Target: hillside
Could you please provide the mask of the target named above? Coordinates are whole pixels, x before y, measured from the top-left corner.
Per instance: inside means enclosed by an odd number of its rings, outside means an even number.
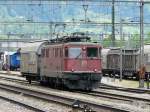
[[[33,5],[1,5],[0,8],[0,19],[1,23],[0,28],[0,33],[3,34],[8,34],[9,32],[14,34],[18,33],[25,34],[32,34],[30,35],[39,34],[46,34],[50,33],[50,25],[48,24],[41,24],[37,22],[64,22],[62,21],[69,22],[80,22],[85,20],[85,14],[83,6],[75,4],[73,5],[39,5],[41,4]],[[90,22],[99,23],[97,22],[104,23],[111,23],[111,6],[109,6],[93,5],[89,4],[86,16],[88,21]],[[102,33],[106,33],[110,34],[111,32],[111,26],[105,26],[107,25],[101,26],[86,25],[80,24],[70,24],[63,27],[62,25],[52,26],[53,28],[53,32],[52,30],[53,33],[55,28],[55,32],[63,32],[64,29],[66,33],[67,32],[81,31],[88,32],[98,34]],[[118,23],[120,22],[120,17],[126,20],[127,22],[134,21],[136,22],[139,21],[139,12],[138,14],[139,8],[140,7],[132,5],[126,6],[116,6],[115,10],[116,14],[115,18]],[[139,28],[137,26],[131,27],[127,27],[125,24],[123,27],[123,31],[130,34],[139,32]],[[149,5],[145,5],[144,12],[144,22],[149,22],[150,16],[150,9]],[[145,27],[145,32],[149,32],[149,26]],[[22,24],[12,24],[11,22],[19,22]],[[116,33],[118,32],[119,28],[119,27],[116,26]],[[4,25],[3,22],[10,22],[10,23]],[[30,24],[30,22],[35,22],[37,23]],[[26,22],[28,24],[23,24],[22,22]],[[6,36],[1,37],[2,38]]]

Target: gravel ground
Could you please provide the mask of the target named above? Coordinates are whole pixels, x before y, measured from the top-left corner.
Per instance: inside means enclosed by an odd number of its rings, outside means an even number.
[[[105,100],[101,98],[97,97],[96,99],[95,97],[83,94],[75,93],[64,91],[52,89],[44,87],[40,86],[42,87],[31,85],[19,85],[20,87],[21,86],[26,87],[30,89],[37,90],[48,93],[52,94],[56,94],[60,96],[71,97],[75,99],[88,101],[98,104],[110,105],[116,107],[125,108],[131,110],[133,112],[150,112],[150,106],[146,106],[141,102],[135,102],[131,104],[127,104],[123,102],[111,102],[111,100]],[[0,80],[1,83],[13,84],[17,86],[19,86],[18,85],[19,84],[15,83],[2,80]],[[63,112],[62,110],[59,111],[58,109],[58,112]],[[141,96],[138,93],[139,97]],[[64,112],[67,112],[66,109]]]
[[[103,91],[104,92],[117,94],[122,95],[136,97],[143,98],[150,99],[150,94],[144,93],[138,94],[140,93],[135,93],[122,91],[117,90],[103,89],[99,89],[101,88],[95,90],[99,91]]]
[[[32,97],[33,97],[25,96],[23,94],[15,94],[15,93],[10,93],[10,92],[3,90],[0,89],[0,96],[4,96],[11,99],[14,99],[20,102],[22,102],[29,105],[31,105],[35,107],[37,107],[45,111],[45,112],[67,112],[70,111],[71,109],[68,108],[67,107],[61,106],[57,104],[52,103],[47,101],[40,100]],[[24,111],[20,111],[21,110],[21,107],[20,106],[16,106],[16,108],[20,108],[20,110],[17,111],[17,112],[24,112]],[[13,105],[10,105],[8,108],[11,110],[11,107],[13,109],[14,107]],[[9,112],[9,111],[0,111],[0,112]],[[5,108],[8,109],[6,108],[7,106],[2,107],[5,109]],[[13,111],[10,111],[10,112],[13,112]],[[14,112],[16,112],[15,110]],[[1,105],[0,105],[1,108]],[[15,105],[15,104],[14,105]],[[23,108],[23,107],[22,107]],[[27,111],[28,112],[28,111]],[[29,112],[30,112],[30,111]]]
[[[13,75],[20,76],[21,76],[21,73],[18,71],[0,71],[0,73],[10,75],[12,75],[15,76]],[[10,74],[8,74],[8,73],[9,73]]]
[[[74,93],[65,91],[57,90],[45,87],[32,85],[28,84],[23,85],[27,87],[29,87],[27,88],[43,91],[49,93],[61,95],[61,96],[72,97],[76,99],[87,100],[87,96],[89,101],[90,100],[92,102],[98,103],[102,104],[111,105],[123,108],[129,108],[131,110],[138,112],[150,112],[150,108],[148,105],[148,107],[144,105],[144,102],[136,102],[130,103],[130,104],[124,101],[123,101],[119,103],[114,101],[113,103],[111,100],[103,98],[97,98],[90,96],[86,95],[82,95],[78,93]],[[101,88],[101,92],[102,91],[112,92],[117,94],[128,95],[135,96],[143,98],[149,98],[150,100],[150,95],[148,94],[134,94],[136,93],[132,94],[134,93],[120,92],[118,94],[118,91],[112,90],[102,90]],[[11,83],[12,85],[12,83],[17,86],[18,86],[18,83],[10,82],[6,81],[2,80],[0,82],[5,82],[5,83],[7,82],[9,84]],[[22,77],[12,76],[11,77],[15,78],[13,77],[17,78],[21,78]],[[11,76],[6,76],[9,77]],[[59,111],[62,112],[64,111]],[[1,73],[0,75],[1,77]],[[5,76],[4,74],[3,76]]]
[[[29,110],[23,107],[16,104],[14,104],[10,102],[8,102],[4,100],[0,99],[0,112],[35,112],[31,110]],[[7,107],[7,108],[6,109],[6,107]]]
[[[132,80],[128,80],[122,79],[124,80],[120,81],[119,78],[114,79],[114,78],[107,77],[103,77],[101,82],[105,84],[106,84],[119,87],[132,88],[138,88],[139,86],[139,81]],[[146,83],[145,81],[145,88],[139,88],[142,89],[147,89],[146,86],[147,88]]]
[[[23,77],[22,77],[14,75],[3,74],[2,75],[0,71],[0,76],[2,77],[11,78],[23,80],[27,80]]]

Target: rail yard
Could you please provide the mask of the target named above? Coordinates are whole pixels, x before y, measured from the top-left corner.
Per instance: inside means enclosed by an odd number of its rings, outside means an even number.
[[[150,112],[150,0],[0,0],[0,112]]]
[[[2,97],[7,97],[3,99],[6,99],[12,102],[22,103],[23,104],[18,104],[35,111],[62,111],[61,109],[56,110],[48,106],[48,105],[56,106],[62,108],[63,108],[64,111],[68,111],[72,110],[72,104],[76,101],[78,102],[80,106],[79,111],[81,111],[84,109],[84,105],[86,105],[90,106],[91,110],[98,111],[109,111],[120,112],[141,111],[145,111],[145,112],[149,111],[150,104],[149,95],[150,91],[146,90],[134,89],[131,88],[129,89],[121,87],[117,89],[117,87],[106,85],[102,85],[97,89],[91,92],[77,91],[60,90],[42,86],[38,83],[34,82],[30,85],[24,78],[16,76],[15,77],[11,75],[5,73],[1,73],[0,78],[0,88],[5,91],[3,94],[3,92],[1,93]],[[29,105],[30,103],[25,102],[25,105],[18,97],[25,97],[36,100],[40,101],[40,103],[35,106],[31,103],[31,105]],[[13,98],[6,96],[6,91],[12,91],[14,95]],[[17,99],[16,97],[14,102],[10,100],[13,100],[16,95]],[[45,105],[43,107],[42,103],[43,101]],[[52,102],[52,104],[50,104],[48,102]],[[98,100],[95,100],[95,96],[96,98]],[[46,104],[45,102],[46,102],[49,104]],[[36,106],[38,105],[38,109]],[[47,106],[50,108],[45,107]],[[138,107],[138,108],[135,107],[139,106]],[[22,98],[25,99],[27,98]],[[18,101],[15,100],[20,100]],[[45,108],[44,110],[42,109]]]

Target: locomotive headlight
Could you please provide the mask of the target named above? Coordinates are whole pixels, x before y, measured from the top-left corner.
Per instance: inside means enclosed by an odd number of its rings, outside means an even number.
[[[82,49],[83,49],[84,52],[86,49],[85,45]]]
[[[71,69],[72,72],[74,72],[74,69]]]
[[[97,72],[97,69],[94,69],[94,72]]]

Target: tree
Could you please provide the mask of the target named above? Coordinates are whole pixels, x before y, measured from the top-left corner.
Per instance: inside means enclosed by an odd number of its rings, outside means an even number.
[[[104,38],[102,43],[103,45],[103,47],[110,47],[112,44],[111,39],[111,35],[108,35],[108,37]]]

